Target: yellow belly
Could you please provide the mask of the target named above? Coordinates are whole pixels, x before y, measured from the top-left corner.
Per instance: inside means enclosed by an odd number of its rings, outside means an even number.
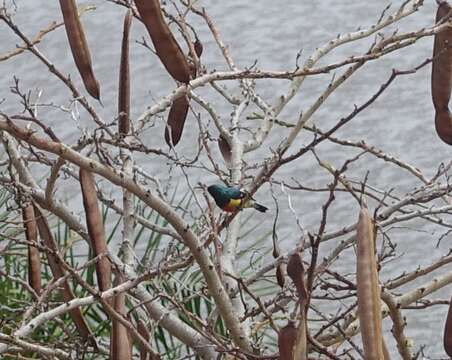
[[[242,200],[243,199],[231,199],[227,205],[223,207],[223,210],[228,212],[232,212],[235,211],[236,208],[240,207]]]

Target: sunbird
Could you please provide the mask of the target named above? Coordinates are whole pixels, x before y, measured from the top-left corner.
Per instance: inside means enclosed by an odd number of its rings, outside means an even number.
[[[214,199],[217,206],[221,208],[223,211],[230,212],[234,212],[238,208],[253,208],[261,212],[266,212],[268,208],[260,204],[256,203],[253,199],[249,198],[244,200],[247,196],[247,194],[234,187],[228,187],[221,185],[210,185],[207,189],[210,194]]]

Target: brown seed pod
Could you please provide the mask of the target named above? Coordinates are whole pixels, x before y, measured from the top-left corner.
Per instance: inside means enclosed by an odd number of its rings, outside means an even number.
[[[203,46],[201,42],[197,37],[194,43],[194,48],[197,56],[200,58],[203,52]]]
[[[226,164],[228,165],[231,163],[232,155],[231,148],[228,142],[224,137],[220,135],[220,136],[218,139],[218,145],[221,153],[224,159]]]
[[[46,251],[48,262],[52,273],[55,279],[56,280],[64,276],[65,272],[56,255],[58,253],[58,249],[47,221],[38,207],[34,205],[34,213],[40,237],[43,243],[50,251]],[[81,337],[92,342],[94,346],[95,344],[93,335],[84,318],[80,308],[74,308],[69,311],[69,314],[77,329]],[[68,302],[74,299],[74,295],[67,280],[65,280],[60,287],[64,302]]]
[[[448,108],[452,87],[452,28],[449,28],[435,35],[433,54],[432,71],[431,84],[432,82],[432,98],[436,113],[435,116],[435,125],[438,136],[447,144],[452,145],[452,116]],[[446,2],[441,2],[437,10],[436,19],[437,23],[443,19],[452,9],[450,5]]]
[[[110,346],[110,360],[132,360],[132,343],[130,338],[128,329],[121,323],[116,319],[112,318],[112,328]],[[114,296],[113,305],[116,312],[124,316],[126,315],[126,311],[125,300],[126,295],[123,291]],[[115,278],[115,286],[119,285],[123,280],[120,274]]]
[[[297,330],[293,322],[289,320],[288,324],[279,330],[278,339],[279,355],[279,359],[290,360],[294,360],[294,349],[297,338]]]
[[[183,96],[174,100],[174,101],[170,109],[164,135],[166,143],[170,146],[176,146],[180,140],[183,130],[188,111],[189,105],[188,100],[186,96]]]
[[[297,290],[298,295],[300,299],[299,300],[307,299],[307,293],[305,281],[304,277],[305,273],[304,266],[301,257],[299,253],[295,253],[290,256],[288,261],[287,268],[287,273],[293,282]]]
[[[358,313],[365,358],[371,360],[379,360],[384,359],[380,303],[380,290],[375,253],[373,224],[367,208],[363,206],[360,211],[357,229],[357,281]]]
[[[137,322],[137,330],[142,337],[147,341],[149,342],[151,337],[151,335],[149,331],[144,322],[140,319],[138,319]],[[140,343],[138,343],[138,346],[140,350],[140,360],[148,360],[148,355],[147,357],[148,352],[146,348]]]
[[[86,89],[91,96],[98,100],[100,99],[100,89],[99,84],[95,77],[92,66],[91,58],[88,46],[81,22],[80,21],[75,0],[59,0],[62,12],[67,35],[73,57],[76,65],[84,83]]]
[[[41,264],[39,251],[37,247],[37,239],[38,233],[33,206],[34,205],[29,204],[22,210],[22,214],[25,230],[26,239],[30,243],[27,245],[28,249],[28,280],[29,284],[39,296],[42,290],[41,285]]]
[[[188,55],[188,63],[190,71],[191,77],[193,79],[197,77],[198,67],[196,63],[192,58],[190,52]],[[193,44],[194,49],[195,53],[199,60],[203,50],[203,47],[201,43],[197,37],[196,40]]]
[[[190,71],[186,57],[180,47],[170,30],[168,25],[165,20],[162,13],[159,0],[134,0],[136,6],[142,20],[147,29],[153,43],[156,53],[167,70],[172,77],[180,82],[188,83],[190,79]]]
[[[284,288],[285,282],[285,273],[283,264],[279,264],[276,268],[276,277],[278,285],[282,288]]]
[[[449,308],[446,320],[444,331],[444,335],[443,342],[445,351],[451,358],[452,356],[452,297],[451,300],[449,304]]]
[[[128,10],[124,18],[123,33],[121,52],[119,79],[118,106],[118,131],[120,135],[127,135],[130,130],[130,81],[129,58],[129,36],[132,18],[132,11]]]
[[[92,248],[94,256],[98,256],[100,254],[105,254],[108,252],[103,221],[99,207],[97,197],[95,185],[95,181],[93,173],[80,167],[79,175],[83,199],[83,203],[85,211],[86,220]],[[111,287],[111,264],[108,258],[104,256],[99,259],[96,263],[96,270],[98,283],[100,291],[105,291]]]
[[[284,288],[285,280],[285,264],[283,263],[279,263],[276,268],[276,277],[278,285],[282,288]],[[280,249],[276,235],[274,235],[272,240],[273,246],[272,256],[276,259],[280,256]]]

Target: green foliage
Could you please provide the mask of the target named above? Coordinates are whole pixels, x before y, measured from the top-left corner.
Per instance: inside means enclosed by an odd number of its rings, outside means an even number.
[[[158,299],[165,306],[178,308],[180,319],[202,333],[206,325],[213,326],[218,335],[229,341],[227,331],[222,319],[217,316],[213,299],[207,292],[202,274],[197,267],[192,264],[173,273],[160,276],[145,285],[154,293],[166,294]],[[0,316],[2,320],[2,332],[10,333],[19,326],[23,318],[23,309],[31,306],[35,300],[25,288],[27,280],[27,247],[23,241],[10,241],[2,259],[2,275],[0,279]],[[181,254],[186,249],[179,243],[157,231],[153,231],[137,222],[133,244],[138,254],[142,254],[140,261],[142,271],[162,260],[171,242],[174,254]],[[77,339],[77,332],[69,315],[67,314],[54,321],[46,322],[31,336],[36,343],[57,344],[61,348],[75,346],[85,359],[97,359],[99,355],[93,356],[85,351],[82,341]],[[55,223],[52,228],[55,239],[67,264],[76,269],[85,263],[92,255],[90,248],[61,221],[48,219],[50,224]],[[243,220],[242,232],[240,236],[241,244],[250,244],[239,253],[243,276],[252,272],[267,253],[256,251],[263,248],[262,244],[268,233],[253,239],[257,225],[249,226],[253,212]],[[156,350],[166,359],[176,359],[194,352],[157,324],[152,332]],[[96,338],[108,343],[111,330],[111,323],[100,304],[93,304],[82,309],[85,317]],[[154,211],[137,204],[135,210],[137,215],[142,217],[159,228],[166,228],[169,224]],[[6,234],[8,221],[18,213],[6,211],[7,196],[5,191],[0,191],[0,224],[1,234]],[[121,218],[115,218],[107,235],[107,239],[114,249],[121,234]],[[81,269],[79,273],[88,284],[96,289],[97,285],[94,264]],[[193,197],[187,194],[175,203],[177,189],[172,195],[173,206],[188,214],[187,209],[191,208]],[[53,277],[44,255],[42,255],[42,282],[44,287],[52,281]],[[110,224],[114,215],[106,207],[102,208],[104,224]],[[84,297],[90,295],[82,286],[78,285],[72,288],[77,297]],[[275,286],[269,284],[255,292],[263,296],[275,291]],[[62,301],[59,291],[52,291],[50,297],[53,307]],[[14,240],[24,240],[23,230],[20,226],[16,228]],[[3,246],[9,239],[2,235],[0,244]],[[129,308],[136,306],[130,297],[128,301]],[[206,319],[210,319],[213,324],[205,324]],[[41,310],[37,307],[34,315]],[[249,300],[247,294],[241,294]],[[72,287],[75,282],[69,281]],[[37,356],[30,353],[29,357]]]

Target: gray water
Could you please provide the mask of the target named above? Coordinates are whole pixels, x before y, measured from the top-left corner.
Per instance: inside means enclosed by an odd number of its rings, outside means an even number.
[[[268,70],[294,69],[296,54],[302,49],[301,63],[318,47],[337,35],[372,25],[389,2],[289,0],[275,1],[271,0],[249,1],[230,0],[226,1],[198,1],[208,10],[239,69],[253,65],[256,59],[258,68]],[[430,67],[426,66],[414,75],[401,77],[372,105],[338,133],[340,137],[355,140],[361,139],[421,169],[426,177],[433,176],[441,162],[448,162],[450,148],[439,140],[435,132],[430,92]],[[97,10],[83,17],[92,54],[95,72],[101,84],[103,106],[93,104],[107,123],[116,117],[118,64],[124,9],[107,2],[98,0],[78,3],[96,4]],[[432,37],[419,41],[413,46],[369,64],[331,96],[313,118],[316,125],[325,129],[353,110],[353,105],[365,102],[390,75],[392,69],[409,69],[431,56]],[[0,63],[0,98],[6,98],[0,107],[4,113],[16,113],[22,110],[9,90],[14,75],[20,78],[21,89],[42,89],[41,102],[69,106],[70,93],[37,59],[26,53],[13,60]],[[390,234],[404,256],[390,263],[382,274],[383,279],[431,262],[447,251],[449,236],[444,239],[440,248],[434,248],[440,232],[423,223],[410,223],[409,228],[393,229]],[[160,97],[168,94],[174,86],[159,62],[148,50],[135,43],[131,47],[132,93],[132,119],[137,117]],[[426,354],[432,358],[444,357],[442,346],[442,329],[447,307],[438,306],[422,312],[405,311],[408,321],[407,335],[412,338],[416,347],[426,345]],[[394,167],[367,155],[367,162],[360,162],[361,167],[352,166],[351,176],[356,180],[361,180],[370,169],[370,184],[385,189],[392,187],[400,195],[420,184],[417,180]],[[61,19],[57,1],[15,0],[18,7],[15,20],[27,35],[33,36],[52,21]],[[70,74],[76,84],[81,85],[67,43],[63,27],[46,36],[38,47],[62,72]],[[79,130],[93,127],[81,109],[79,121],[75,122],[68,114],[52,107],[41,107],[39,115],[62,140],[70,142],[78,138]],[[312,156],[307,156],[292,165],[280,168],[274,180],[294,178],[309,186],[324,186],[332,179],[316,166]],[[280,119],[293,121],[325,88],[334,74],[326,74],[307,79],[302,90],[283,112]],[[325,195],[289,192],[294,208],[306,230],[316,232]],[[211,35],[199,18],[191,15],[189,20],[196,29],[204,45],[203,64],[210,70],[227,70]],[[295,220],[288,208],[287,195],[276,189],[282,212],[278,233],[283,249],[291,249],[300,234],[294,233]],[[356,221],[357,205],[347,196],[339,197],[331,213],[327,230],[333,230]],[[402,31],[415,30],[432,24],[436,4],[430,0],[416,13],[399,24]],[[192,114],[177,150],[189,159],[197,152],[193,140],[198,134]],[[271,103],[288,88],[288,81],[258,81],[257,86],[260,95]],[[337,167],[354,152],[326,143],[319,148],[319,155]],[[136,158],[149,173],[167,180],[169,168],[162,159],[148,155]],[[74,209],[80,209],[78,184],[67,180],[59,180],[60,198],[69,202]],[[366,50],[371,43],[366,40],[336,50],[321,63],[326,64]],[[162,119],[158,119],[142,138],[147,145],[164,148]],[[0,54],[14,48],[19,40],[0,23]],[[196,90],[216,105],[226,120],[232,109],[207,88]],[[245,159],[251,163],[268,155],[268,148],[277,146],[280,140],[277,130],[266,142],[264,148]],[[216,181],[211,174],[200,170],[187,169],[191,184]],[[142,25],[134,21],[131,38],[138,41],[146,34]],[[255,197],[268,206],[273,204],[265,186]],[[353,252],[336,264],[337,269],[350,269]],[[273,221],[264,221],[260,227],[263,233],[271,229]],[[239,94],[236,82],[226,82],[228,88]],[[299,144],[304,144],[310,139],[309,135],[300,135]],[[102,184],[113,197],[119,197],[107,184]],[[449,298],[450,287],[441,293],[442,298]],[[173,171],[172,178],[181,176]],[[215,147],[215,156],[220,157]],[[432,298],[441,298],[436,293]],[[181,180],[182,188],[187,185]]]

